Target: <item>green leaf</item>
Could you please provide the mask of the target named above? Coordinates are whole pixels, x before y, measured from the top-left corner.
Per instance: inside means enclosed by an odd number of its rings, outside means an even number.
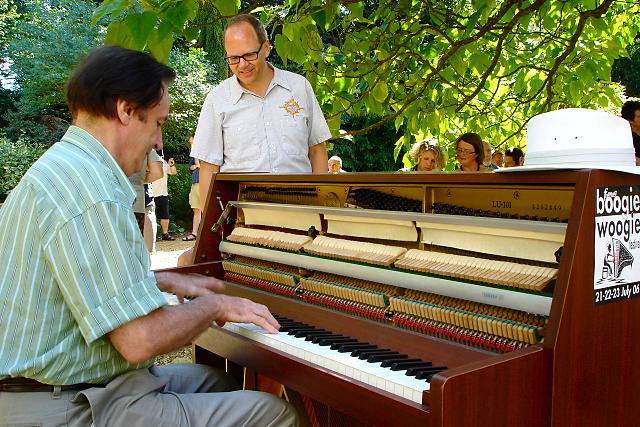
[[[173,43],[173,37],[170,31],[164,30],[162,24],[159,29],[154,29],[150,34],[148,45],[149,50],[154,57],[159,61],[166,64],[168,62],[169,56]]]
[[[95,25],[104,17],[111,14],[113,15],[117,15],[123,11],[127,7],[131,6],[130,0],[106,0],[98,7],[97,7],[92,17],[92,25]]]
[[[130,47],[136,50],[143,50],[147,42],[147,40],[151,31],[154,27],[156,22],[157,14],[147,11],[140,13],[130,14],[124,21],[131,35],[133,44]]]
[[[133,48],[134,44],[135,44],[132,36],[126,23],[122,21],[117,21],[110,23],[107,29],[107,33],[105,39],[105,45],[114,45],[123,47],[128,48]]]
[[[163,21],[168,21],[172,26],[176,30],[183,30],[186,20],[195,18],[195,13],[197,9],[197,4],[198,3],[194,4],[193,0],[181,2],[176,5],[168,8],[163,15]]]
[[[362,18],[363,16],[364,6],[363,2],[359,2],[355,3],[347,4],[347,8],[350,12],[353,18]]]
[[[235,15],[238,13],[240,6],[240,0],[213,0],[213,4],[217,9],[223,17],[230,17]]]
[[[291,58],[291,42],[285,36],[281,34],[277,34],[275,38],[275,47],[278,54],[281,58],[285,67],[287,66],[287,60]]]
[[[380,80],[373,89],[372,92],[374,99],[380,103],[384,103],[386,101],[388,94],[388,86],[385,81]]]

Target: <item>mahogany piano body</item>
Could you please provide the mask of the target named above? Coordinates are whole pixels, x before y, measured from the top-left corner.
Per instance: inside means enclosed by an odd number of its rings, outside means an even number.
[[[354,188],[378,189],[388,194],[408,192],[422,203],[421,214],[430,213],[435,201],[499,212],[491,220],[499,222],[511,212],[525,209],[530,216],[565,216],[566,231],[543,339],[538,343],[505,353],[499,353],[396,327],[390,322],[365,319],[344,312],[306,303],[298,298],[278,295],[227,281],[227,293],[246,297],[265,304],[275,313],[394,349],[448,366],[447,370],[434,376],[421,404],[409,401],[216,327],[212,327],[194,342],[194,361],[233,368],[243,366],[271,378],[338,411],[371,425],[408,426],[632,426],[640,424],[640,298],[629,298],[605,304],[594,303],[594,239],[596,188],[640,185],[640,177],[623,173],[598,170],[501,173],[390,173],[319,175],[219,174],[214,176],[195,250],[196,263],[181,270],[223,277],[219,245],[223,234],[211,231],[227,203],[240,200],[242,191],[250,187],[317,188],[321,197],[311,204],[354,208],[345,204],[345,194]],[[225,237],[233,228],[233,221],[224,225]],[[234,208],[228,217],[235,218],[239,210]],[[510,237],[517,241],[521,238],[517,233]]]

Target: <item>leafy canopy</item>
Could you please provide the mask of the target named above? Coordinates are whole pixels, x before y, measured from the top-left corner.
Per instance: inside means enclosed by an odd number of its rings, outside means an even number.
[[[257,12],[274,35],[275,48],[286,65],[306,75],[313,85],[335,137],[358,133],[391,121],[402,134],[397,143],[396,152],[416,139],[434,135],[444,142],[453,141],[461,132],[474,131],[497,147],[509,140],[510,145],[521,144],[523,130],[529,118],[542,112],[566,107],[613,108],[620,103],[615,86],[609,82],[613,60],[627,54],[624,48],[632,42],[640,24],[640,3],[608,0],[398,0],[360,1],[305,0],[253,1],[242,10],[240,0],[211,0],[223,18],[242,12]],[[159,58],[166,60],[175,34],[190,40],[195,39],[200,26],[190,25],[201,4],[196,0],[106,0],[95,11],[94,22],[109,14],[117,19],[108,28],[107,41],[139,49],[147,48]],[[358,115],[366,112],[382,118],[364,129],[339,132],[342,114]]]

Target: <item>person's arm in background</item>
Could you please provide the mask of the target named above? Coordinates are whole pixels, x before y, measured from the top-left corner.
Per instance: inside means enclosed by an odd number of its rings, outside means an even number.
[[[167,163],[169,167],[168,171],[168,175],[175,175],[177,174],[177,170],[175,165],[175,161],[173,158],[169,158],[167,162]]]
[[[312,168],[312,172],[316,174],[324,173],[328,173],[328,156],[325,143],[323,142],[318,144],[314,145],[309,148],[309,157]]]
[[[147,157],[147,167],[146,174],[144,178],[144,183],[150,183],[159,179],[163,177],[163,163],[162,158],[158,155],[154,149],[151,149]]]
[[[206,203],[209,189],[212,179],[214,173],[218,173],[220,169],[220,165],[211,164],[204,161],[200,161],[199,187],[200,193],[200,200],[202,205],[201,210],[204,218],[206,207]]]

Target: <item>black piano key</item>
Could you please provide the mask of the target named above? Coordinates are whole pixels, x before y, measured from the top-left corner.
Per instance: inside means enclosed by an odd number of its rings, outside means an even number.
[[[370,349],[377,348],[377,346],[367,343],[360,343],[348,344],[336,343],[336,344],[332,346],[332,349],[337,349],[339,353],[344,353],[351,352],[358,349]],[[335,345],[336,348],[333,348]]]
[[[439,372],[449,369],[445,366],[437,366],[429,370],[425,370],[415,375],[416,378],[420,380],[425,380],[430,381],[432,376]]]
[[[299,330],[295,332],[292,331],[288,334],[292,335],[297,338],[304,338],[304,337],[317,335],[330,332],[323,329],[313,329],[309,330]]]
[[[323,338],[318,341],[319,346],[329,346],[335,343],[352,343],[357,342],[357,340],[349,337],[326,337],[328,338]]]
[[[370,351],[380,349],[375,345],[374,344],[372,348],[358,348],[352,351],[350,355],[350,356],[354,357],[358,357],[363,351]],[[388,351],[388,349],[383,349],[386,351]]]
[[[319,344],[321,340],[332,339],[338,339],[338,342],[340,338],[347,338],[351,339],[351,337],[348,337],[343,335],[337,334],[333,334],[325,335],[319,334],[321,335],[312,336],[310,341],[315,344]]]
[[[420,366],[412,367],[407,369],[406,375],[410,376],[414,376],[421,372],[425,372],[436,371],[442,370],[442,366],[438,366],[434,367],[430,365],[432,364],[429,361],[429,366]]]
[[[294,323],[293,323],[281,325],[280,331],[282,332],[286,332],[307,327],[307,328],[311,326],[302,323],[296,322]]]
[[[389,353],[375,354],[371,355],[367,358],[367,362],[372,363],[376,363],[381,362],[388,359],[396,358],[396,360],[399,356],[403,356],[398,352],[393,351]]]
[[[359,353],[357,357],[362,360],[366,360],[370,355],[377,354],[383,354],[391,352],[393,350],[387,349],[374,349],[370,350],[364,350]]]
[[[391,365],[390,369],[394,371],[405,370],[412,367],[429,367],[433,364],[430,362],[426,362],[421,360],[419,361],[414,361],[410,362],[406,361],[397,362]]]
[[[420,359],[409,359],[407,355],[403,355],[404,357],[393,358],[382,361],[381,367],[387,368],[391,367],[394,363],[405,362],[416,361],[420,361]]]

